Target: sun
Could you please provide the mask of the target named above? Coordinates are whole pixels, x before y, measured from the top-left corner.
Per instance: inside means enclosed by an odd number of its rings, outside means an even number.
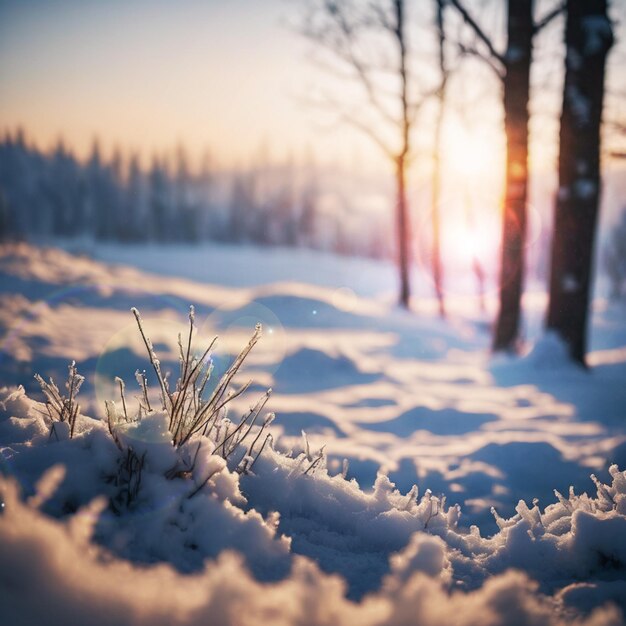
[[[482,215],[478,215],[471,222],[459,216],[455,219],[451,219],[444,234],[446,250],[449,258],[455,265],[470,268],[474,262],[488,263],[494,258],[497,252],[500,238],[499,227],[497,220],[485,211]]]
[[[501,177],[500,171],[504,156],[499,151],[497,142],[492,141],[492,137],[486,137],[484,132],[479,129],[467,127],[454,118],[446,125],[443,143],[444,167],[454,179],[461,180],[467,183],[475,183],[488,184],[498,181]]]

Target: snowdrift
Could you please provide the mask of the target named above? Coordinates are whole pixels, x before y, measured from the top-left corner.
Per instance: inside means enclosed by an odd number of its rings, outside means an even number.
[[[623,312],[599,310],[592,374],[563,366],[549,337],[524,359],[489,359],[481,325],[462,315],[445,324],[426,315],[404,315],[384,303],[305,282],[244,288],[203,284],[110,265],[22,245],[0,258],[1,324],[6,333],[0,358],[0,472],[0,624],[6,624],[486,624],[624,624],[626,588],[625,478],[623,421],[624,393]],[[227,359],[217,353],[208,395],[178,395],[178,387],[150,373],[150,389],[145,393],[141,367],[176,371],[176,345],[154,334],[148,357],[127,308],[138,302],[164,334],[183,329],[181,307],[193,299],[205,321],[202,335],[224,333],[230,355],[244,345],[257,318],[275,330],[245,364],[257,383],[247,388],[239,378],[215,387],[229,371]],[[47,405],[35,401],[34,370],[60,379],[73,357],[86,377],[79,411],[76,399],[81,375],[57,396],[51,385]],[[265,412],[265,390],[272,385],[277,420]],[[185,374],[188,390],[203,384],[193,365]],[[206,267],[200,248],[191,267]],[[328,262],[335,275],[344,261]],[[112,380],[124,374],[129,389]],[[181,422],[175,414],[200,418]],[[587,478],[594,470],[602,480]]]
[[[476,624],[558,624],[580,619],[589,624],[621,624],[619,606],[626,594],[626,474],[612,466],[609,486],[596,481],[596,496],[556,493],[556,501],[544,509],[520,501],[516,515],[506,520],[496,516],[500,531],[491,537],[482,537],[477,527],[463,528],[461,510],[429,492],[400,494],[386,476],[379,474],[372,493],[362,491],[356,481],[328,473],[323,455],[306,450],[292,457],[266,446],[251,472],[241,472],[216,452],[219,441],[205,436],[194,471],[171,479],[166,470],[190,450],[174,446],[161,412],[154,411],[124,433],[144,459],[140,485],[130,502],[119,497],[124,486],[118,478],[125,459],[103,421],[78,414],[74,436],[56,434],[46,406],[28,398],[22,389],[4,389],[1,396],[0,439],[4,464],[0,491],[3,505],[0,520],[0,611],[6,624],[86,624],[254,624],[259,623],[310,624]],[[197,489],[206,474],[211,478]]]

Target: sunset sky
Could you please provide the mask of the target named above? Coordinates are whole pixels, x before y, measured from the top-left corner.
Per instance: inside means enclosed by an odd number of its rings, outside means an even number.
[[[176,3],[157,0],[112,1],[104,2],[65,0],[57,2],[0,1],[0,126],[6,130],[22,124],[39,145],[48,146],[62,136],[83,155],[97,134],[106,147],[136,148],[146,154],[153,150],[165,150],[182,141],[198,156],[207,146],[224,162],[242,162],[263,148],[277,157],[311,150],[320,161],[380,163],[378,149],[357,133],[305,103],[314,90],[338,88],[311,59],[312,45],[295,30],[301,4],[284,0],[184,0]]]
[[[12,128],[21,123],[37,141],[48,145],[61,135],[84,154],[96,133],[107,143],[147,150],[169,148],[181,140],[198,154],[207,144],[225,161],[244,159],[264,144],[278,154],[311,146],[347,157],[359,143],[351,132],[321,132],[312,111],[301,103],[319,72],[305,60],[309,46],[288,24],[293,5],[281,0],[222,0],[169,2],[149,0],[95,2],[64,0],[57,2],[0,2],[0,117],[2,128]]]
[[[97,135],[105,148],[138,149],[145,158],[153,151],[171,150],[183,142],[197,159],[207,147],[221,164],[245,165],[263,150],[278,159],[312,153],[317,161],[381,169],[385,159],[368,139],[304,102],[321,89],[343,98],[342,87],[311,60],[313,47],[295,28],[303,3],[292,0],[135,0],[131,2],[82,0],[31,1],[0,0],[0,130],[14,129],[20,124],[40,147],[49,147],[61,136],[83,156]],[[451,169],[474,180],[478,175],[499,180],[503,142],[497,86],[485,68],[475,80],[456,85],[456,93],[471,94],[463,114],[453,102],[447,123],[444,160]],[[557,131],[561,60],[558,50],[542,71],[533,70],[541,89],[536,89],[535,116],[531,124],[532,158],[542,168],[553,169]],[[427,153],[433,126],[426,121],[415,132],[418,154]],[[546,46],[558,47],[560,25],[537,46],[539,56]],[[432,33],[428,15],[418,15],[423,24],[418,38],[427,45]],[[486,13],[485,24],[489,27],[502,21],[500,13]],[[550,3],[541,0],[537,11],[543,11]]]

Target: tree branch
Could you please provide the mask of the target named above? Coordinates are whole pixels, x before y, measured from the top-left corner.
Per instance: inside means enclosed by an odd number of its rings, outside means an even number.
[[[361,121],[352,115],[345,113],[340,116],[342,121],[356,128],[362,132],[372,140],[385,154],[390,159],[395,160],[396,156],[394,152],[389,147],[377,134],[372,128],[371,126]]]
[[[540,20],[534,24],[533,29],[534,34],[538,33],[560,15],[565,12],[566,6],[566,2],[561,2],[560,4],[547,14]]]
[[[375,17],[378,24],[385,29],[389,31],[393,31],[394,26],[389,17],[384,11],[378,2],[374,1],[370,1],[368,4],[368,8]]]
[[[497,51],[489,38],[475,20],[458,0],[447,0],[460,14],[464,21],[472,30],[476,36],[487,48],[491,56],[504,66],[506,66],[506,61],[504,56]]]
[[[325,47],[347,65],[352,68],[355,73],[354,78],[361,83],[370,104],[386,122],[397,126],[401,122],[390,114],[378,97],[370,76],[371,70],[355,53],[354,46],[355,30],[360,24],[351,22],[345,14],[340,4],[327,0],[325,4],[326,10],[326,15],[330,18],[335,29],[334,33],[326,30],[304,29],[303,34],[313,41]],[[376,16],[382,27],[388,27],[383,21],[383,15]],[[339,37],[332,37],[333,33]]]
[[[473,46],[466,46],[465,44],[459,43],[458,45],[459,51],[462,56],[473,56],[481,60],[486,63],[500,81],[504,81],[505,73],[502,67],[495,63],[491,57],[486,55],[475,47]]]
[[[402,0],[395,0],[394,5],[396,22],[394,32],[398,46],[399,58],[399,74],[401,86],[401,91],[400,98],[402,113],[402,120],[401,125],[402,139],[401,158],[406,157],[409,151],[410,134],[411,126],[408,96],[407,55],[407,49],[404,31],[405,25],[405,8]]]
[[[342,123],[350,125],[359,130],[373,141],[384,153],[390,159],[395,159],[395,153],[377,132],[373,129],[372,125],[360,120],[353,111],[346,110],[338,101],[327,94],[323,94],[324,100],[307,98],[300,100],[308,106],[313,106],[333,114],[335,119],[331,124],[331,126]]]
[[[418,100],[408,103],[407,108],[410,122],[412,125],[415,121],[419,112],[429,99],[439,96],[444,88],[447,81],[447,77],[443,78],[437,85],[428,91],[422,93]]]

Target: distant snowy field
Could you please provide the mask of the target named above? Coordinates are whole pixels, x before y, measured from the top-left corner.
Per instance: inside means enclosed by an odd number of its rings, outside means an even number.
[[[465,623],[512,623],[512,616],[494,599],[499,593],[517,598],[511,604],[533,624],[572,618],[571,607],[588,610],[603,600],[626,596],[626,526],[621,494],[626,492],[626,479],[609,466],[626,469],[626,308],[595,301],[588,373],[568,364],[556,339],[540,335],[545,296],[537,290],[525,299],[526,354],[518,359],[489,356],[489,324],[496,294],[488,294],[488,315],[479,311],[469,282],[451,288],[449,321],[436,319],[427,278],[417,271],[414,314],[394,308],[395,273],[388,264],[310,252],[212,245],[199,247],[99,246],[88,256],[26,246],[3,247],[0,257],[0,385],[23,385],[28,395],[39,400],[34,372],[63,381],[72,358],[87,378],[80,399],[84,414],[102,418],[105,399],[116,399],[114,376],[124,377],[132,399],[135,369],[148,367],[129,308],[138,307],[166,368],[176,372],[176,334],[184,331],[188,304],[194,304],[202,336],[220,335],[215,361],[218,373],[246,341],[258,320],[265,330],[242,373],[255,382],[239,405],[245,409],[266,387],[274,391],[267,408],[277,414],[271,427],[276,445],[257,466],[258,477],[241,477],[247,506],[237,502],[238,487],[231,485],[233,505],[261,513],[258,546],[231,538],[204,550],[213,557],[224,547],[240,551],[259,580],[280,580],[265,593],[253,580],[237,589],[231,579],[232,606],[212,607],[226,616],[211,623],[256,623],[258,615],[246,614],[246,605],[272,613],[272,598],[299,592],[300,602],[322,602],[328,585],[328,614],[298,615],[284,607],[277,623],[414,623],[415,603],[423,605],[422,623],[446,623],[438,603],[472,604]],[[0,446],[5,474],[15,476],[27,495],[50,462],[44,452],[29,462],[34,424],[17,433],[14,418],[33,420],[31,400],[5,399],[5,418],[0,417]],[[31,547],[46,554],[48,576],[78,547],[78,540],[10,495],[6,498],[27,522],[26,528],[0,527],[0,541],[25,542],[59,533],[53,547]],[[232,577],[241,565],[222,556],[219,564],[190,580],[190,601],[172,596],[144,615],[128,598],[117,598],[139,624],[179,612],[179,623],[194,623],[206,578]],[[203,562],[152,549],[161,533],[148,525],[155,536],[123,549],[119,535],[102,531],[99,542],[120,556],[140,563],[167,561],[182,571],[196,571]],[[324,570],[346,578],[350,598],[376,593],[359,605],[344,602],[336,580],[305,571],[311,564],[297,561],[290,578],[281,573],[282,553],[308,556]],[[312,451],[325,447],[327,470],[295,477],[293,465],[305,447],[302,430]],[[162,568],[147,573],[137,592],[153,598],[152,585],[170,584],[180,574]],[[524,597],[534,588],[516,573],[490,579],[512,566],[539,582],[548,605]],[[606,484],[594,504],[573,496],[559,503],[553,491],[597,494],[590,473]],[[97,560],[83,565],[102,581],[124,562],[115,560],[105,568]],[[57,445],[73,446],[67,471],[82,471],[75,440]],[[622,623],[611,611],[592,615],[593,623]],[[63,579],[56,597],[70,597],[79,589]],[[444,595],[453,587],[482,590],[474,595]],[[103,602],[93,587],[87,609]],[[273,532],[286,537],[277,548],[268,538]],[[86,487],[82,499],[103,494],[94,487]],[[12,567],[22,554],[17,547],[7,558]],[[413,571],[431,576],[408,585]],[[608,548],[592,544],[595,535],[603,535]],[[119,623],[135,623],[122,611]],[[281,520],[270,521],[271,511],[279,511]],[[592,583],[559,592],[573,583]]]

